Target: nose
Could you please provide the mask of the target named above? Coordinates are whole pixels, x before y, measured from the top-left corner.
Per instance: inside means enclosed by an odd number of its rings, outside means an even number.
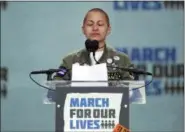
[[[93,25],[93,30],[96,30],[94,31],[98,30],[98,26],[97,25]]]

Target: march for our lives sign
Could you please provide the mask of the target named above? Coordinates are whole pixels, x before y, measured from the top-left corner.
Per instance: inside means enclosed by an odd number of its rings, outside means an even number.
[[[64,106],[64,111],[63,116],[65,120],[64,121],[64,132],[70,132],[68,131],[79,132],[86,132],[91,131],[95,132],[106,131],[111,131],[114,129],[115,125],[119,123],[119,118],[121,106],[121,103],[123,94],[121,93],[71,93],[67,94]]]

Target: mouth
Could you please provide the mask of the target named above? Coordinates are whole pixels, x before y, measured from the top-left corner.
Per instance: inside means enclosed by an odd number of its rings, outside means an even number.
[[[99,36],[101,34],[97,33],[92,33],[91,36]]]

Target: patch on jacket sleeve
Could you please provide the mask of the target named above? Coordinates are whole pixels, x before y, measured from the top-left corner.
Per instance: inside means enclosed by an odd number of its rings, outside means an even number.
[[[122,74],[119,72],[108,72],[108,79],[111,80],[121,80],[122,78]]]

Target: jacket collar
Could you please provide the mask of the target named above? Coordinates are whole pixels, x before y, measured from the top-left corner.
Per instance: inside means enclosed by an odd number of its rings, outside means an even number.
[[[86,64],[91,65],[90,54],[86,49],[83,49],[81,56],[80,55],[81,64]],[[108,47],[105,45],[103,54],[102,55],[100,59],[96,61],[99,61],[101,63],[105,63],[108,56]]]

